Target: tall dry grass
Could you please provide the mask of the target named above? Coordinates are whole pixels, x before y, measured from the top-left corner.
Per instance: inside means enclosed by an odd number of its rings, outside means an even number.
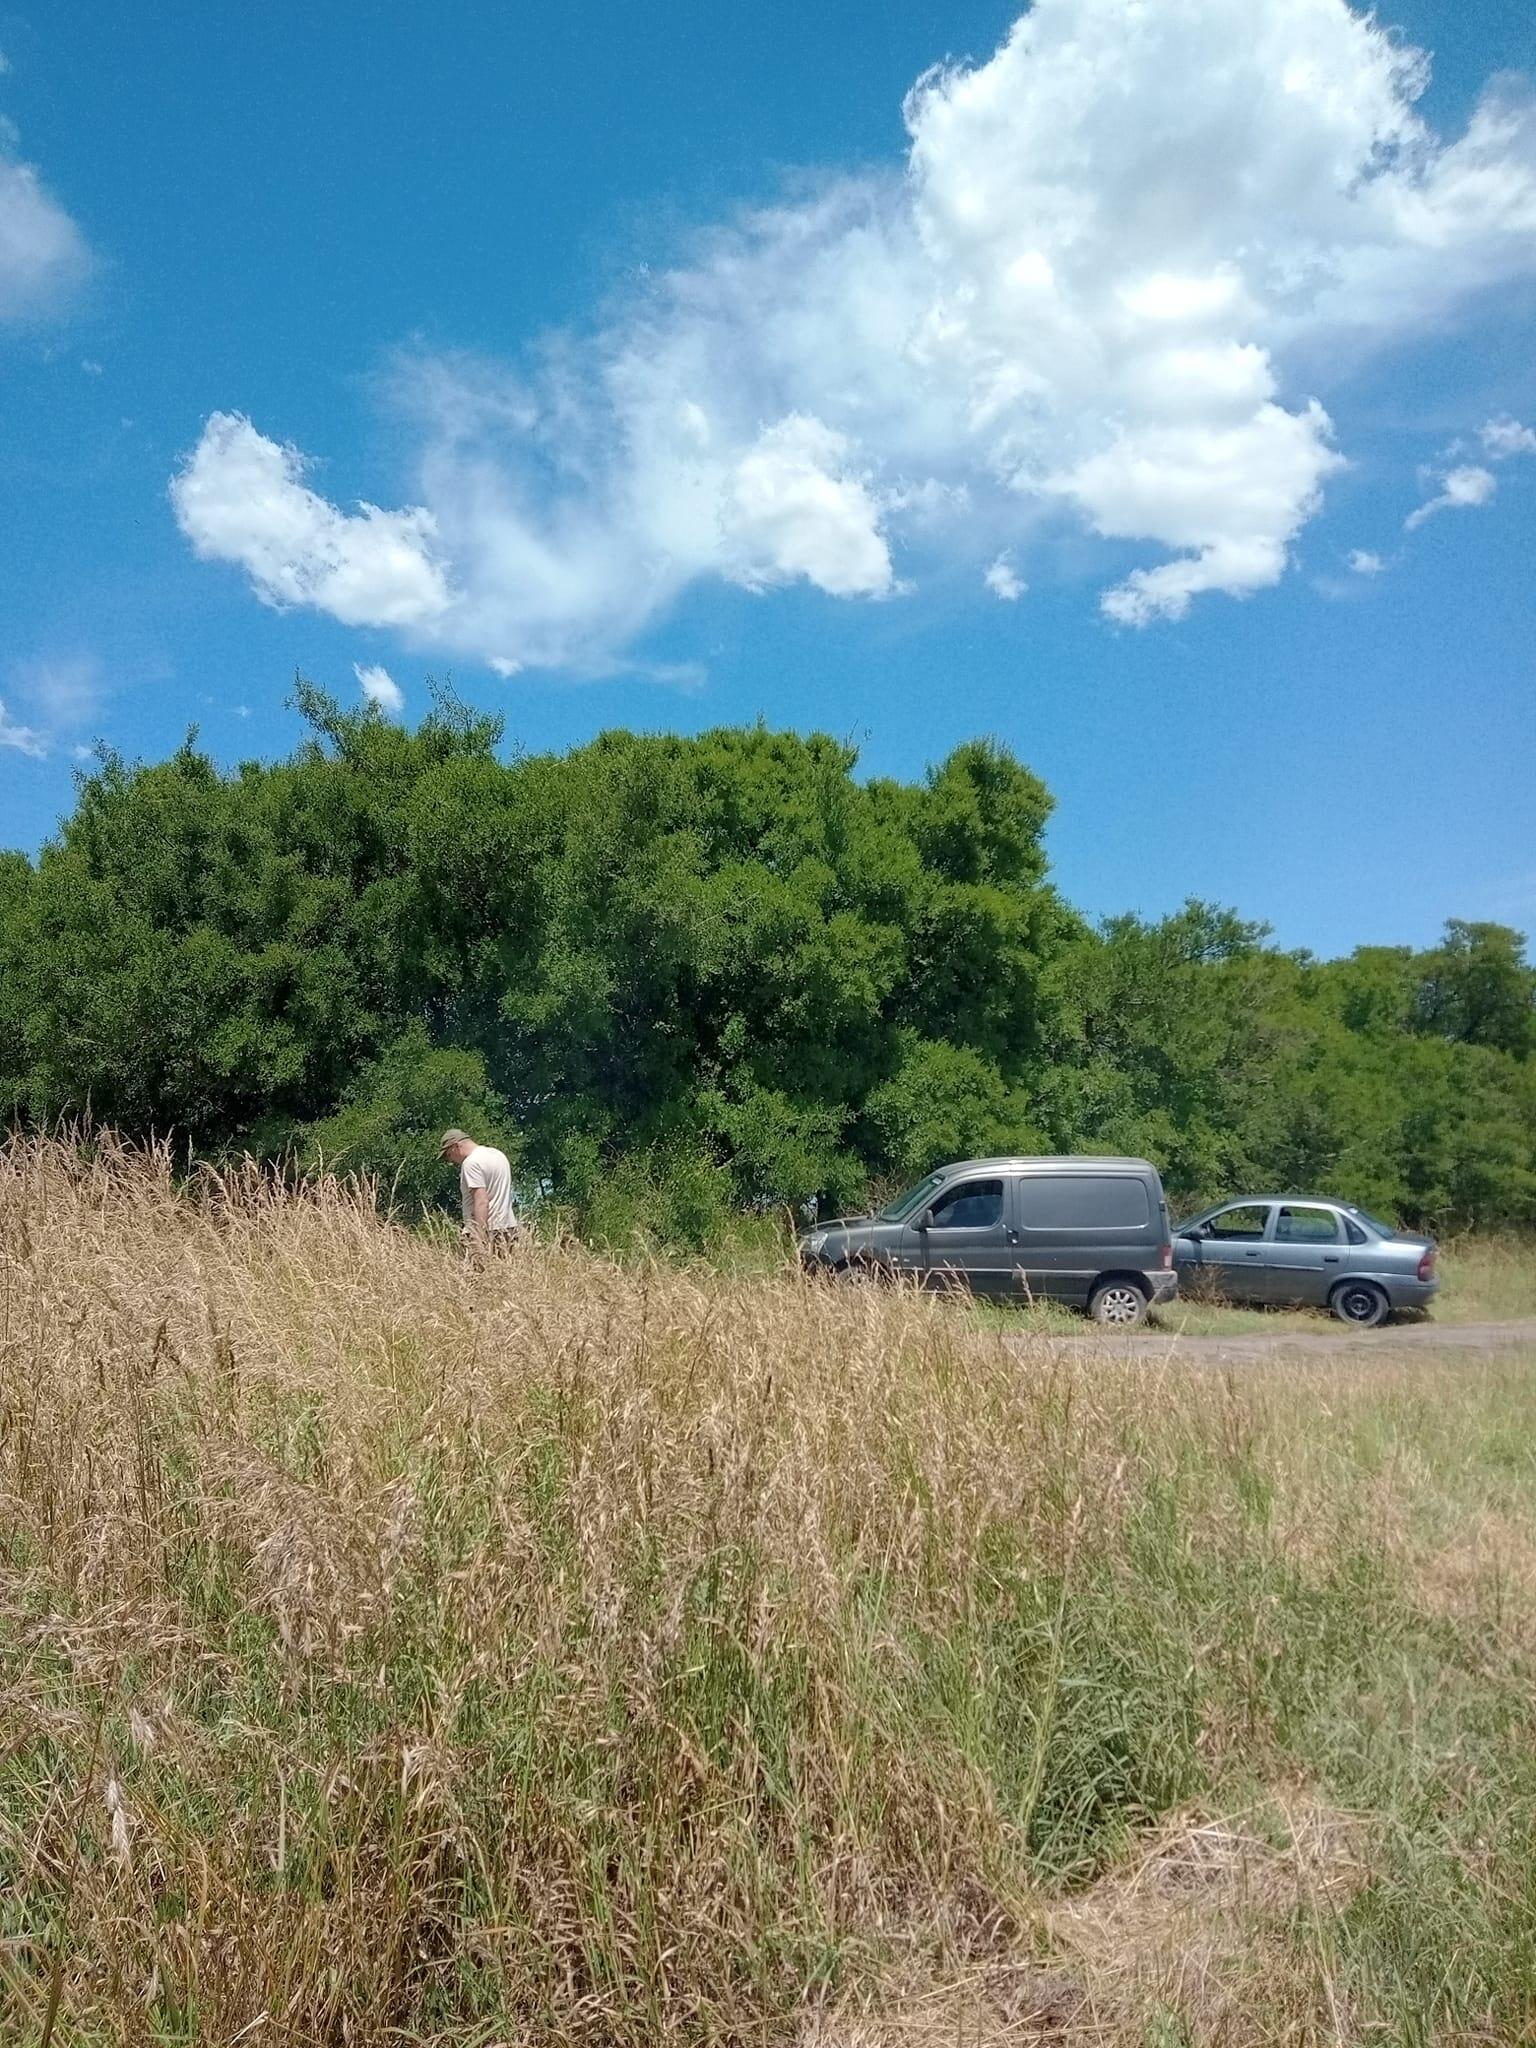
[[[282,1189],[253,1169],[178,1185],[166,1152],[14,1142],[0,1156],[0,1969],[18,2043],[430,2043],[941,2039],[1373,2041],[1412,2008],[1432,2015],[1419,2039],[1502,2039],[1536,1975],[1517,1897],[1536,1784],[1515,1740],[1529,1643],[1506,1610],[1531,1504],[1496,1463],[1446,1479],[1452,1447],[1493,1441],[1514,1382],[1469,1366],[1459,1406],[1420,1363],[1363,1388],[1336,1374],[1283,1388],[979,1337],[941,1303],[615,1264],[567,1247],[482,1265],[377,1219],[365,1189]],[[1508,1538],[1500,1582],[1425,1574],[1460,1541],[1464,1517],[1496,1513]],[[1459,1958],[1430,1989],[1442,1936]],[[1434,1746],[1463,1719],[1459,1761]]]
[[[1443,1248],[1441,1260],[1442,1290],[1436,1305],[1436,1313],[1446,1321],[1471,1321],[1536,1316],[1536,1239],[1529,1233],[1505,1232],[1452,1240]]]

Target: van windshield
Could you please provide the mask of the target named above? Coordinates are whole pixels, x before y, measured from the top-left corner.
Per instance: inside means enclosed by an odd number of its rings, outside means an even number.
[[[879,1212],[878,1220],[886,1222],[902,1222],[926,1202],[943,1184],[943,1175],[935,1173],[928,1176]]]

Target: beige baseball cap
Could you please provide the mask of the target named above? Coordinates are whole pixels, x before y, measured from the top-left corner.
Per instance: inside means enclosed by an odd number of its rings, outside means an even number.
[[[454,1126],[445,1132],[440,1142],[440,1154],[445,1154],[451,1146],[461,1143],[474,1143],[468,1133]]]

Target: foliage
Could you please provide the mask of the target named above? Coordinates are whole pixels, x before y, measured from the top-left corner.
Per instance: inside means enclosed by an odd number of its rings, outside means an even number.
[[[859,1202],[867,1187],[967,1153],[1009,1149],[1124,1150],[1151,1156],[1180,1204],[1260,1185],[1337,1192],[1445,1229],[1536,1221],[1536,980],[1516,932],[1456,922],[1431,952],[1371,947],[1334,963],[1271,948],[1262,929],[1197,901],[1156,924],[1122,917],[1092,931],[1050,887],[1041,840],[1051,801],[1040,781],[995,744],[963,745],[919,784],[857,779],[853,750],[827,737],[722,729],[691,738],[610,733],[562,756],[499,755],[501,728],[444,696],[414,733],[298,686],[312,735],[288,760],[221,773],[190,738],[168,761],[136,768],[110,756],[81,780],[75,810],[36,862],[0,855],[0,1113],[38,1123],[83,1113],[137,1136],[176,1129],[206,1155],[247,1148],[366,1166],[414,1205],[452,1192],[426,1141],[446,1121],[518,1137],[524,1163],[599,1233],[703,1244],[731,1206]]]
[[[441,1199],[446,1172],[439,1151],[442,1133],[453,1126],[469,1130],[482,1142],[496,1144],[516,1162],[518,1141],[508,1128],[505,1107],[488,1085],[483,1056],[476,1050],[433,1046],[423,1025],[413,1024],[362,1072],[335,1115],[304,1128],[299,1163],[308,1172],[336,1171],[369,1173],[388,1184],[392,1197],[407,1214],[434,1207]]]

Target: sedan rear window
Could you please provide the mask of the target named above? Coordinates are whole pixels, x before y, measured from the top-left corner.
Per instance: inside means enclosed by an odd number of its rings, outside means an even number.
[[[1339,1242],[1339,1219],[1333,1210],[1318,1207],[1282,1205],[1278,1214],[1276,1229],[1276,1241],[1302,1244],[1309,1243],[1333,1244]]]
[[[1363,1209],[1356,1207],[1352,1213],[1380,1237],[1391,1239],[1398,1235],[1398,1229],[1396,1225],[1382,1221]]]

